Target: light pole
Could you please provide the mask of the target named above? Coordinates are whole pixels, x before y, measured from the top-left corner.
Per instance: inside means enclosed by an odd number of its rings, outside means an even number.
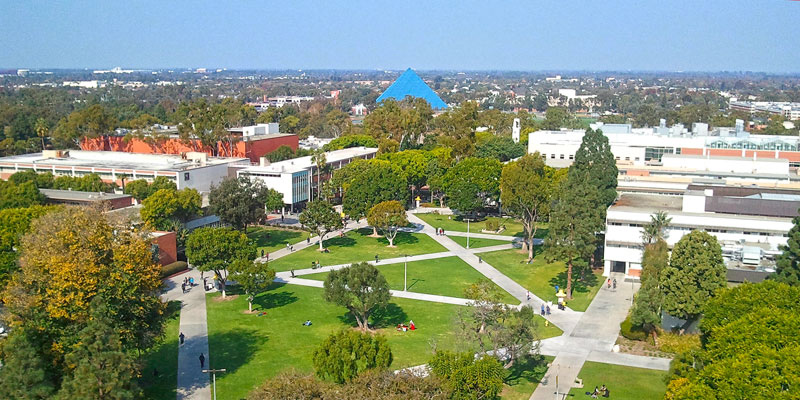
[[[216,373],[222,373],[226,372],[226,369],[222,368],[224,369],[214,369],[202,370],[203,373],[211,373],[212,375],[213,399],[216,400],[216,382],[215,377]]]
[[[404,292],[407,291],[407,259],[408,255],[404,255],[405,258],[404,263]]]
[[[468,225],[467,238],[466,249],[469,249],[469,239],[470,227],[469,229],[471,219],[464,219],[466,220]]]

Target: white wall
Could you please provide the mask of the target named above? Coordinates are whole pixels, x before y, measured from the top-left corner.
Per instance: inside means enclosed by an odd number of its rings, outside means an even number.
[[[220,164],[216,165],[208,165],[204,167],[200,167],[178,172],[178,176],[177,185],[178,189],[189,188],[193,188],[202,193],[210,191],[210,187],[219,183],[223,180],[228,177],[228,172],[229,164]]]

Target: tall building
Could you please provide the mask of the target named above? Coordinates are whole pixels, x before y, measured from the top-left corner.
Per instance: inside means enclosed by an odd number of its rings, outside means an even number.
[[[392,83],[383,94],[376,99],[377,104],[388,98],[392,98],[399,101],[404,99],[408,96],[425,99],[434,110],[443,110],[449,107],[411,68],[409,68]]]

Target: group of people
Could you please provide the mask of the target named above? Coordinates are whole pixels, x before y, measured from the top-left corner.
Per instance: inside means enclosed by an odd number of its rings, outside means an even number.
[[[410,320],[408,325],[404,324],[398,324],[396,330],[397,328],[397,331],[405,332],[409,330],[413,331],[416,330],[416,327],[413,321],[414,320]]]
[[[445,232],[443,228],[437,228],[436,231],[436,235],[440,236],[444,236],[445,234]]]
[[[189,277],[185,277],[183,282],[182,285],[182,292],[185,294],[187,292],[187,288],[191,289],[195,284],[194,283],[194,279]]]
[[[540,312],[542,316],[548,315],[552,314],[551,313],[550,305],[548,303],[547,305],[543,304],[542,303]]]
[[[607,281],[607,288],[610,289],[612,288],[612,284],[613,285],[613,289],[615,290],[617,286],[617,282],[615,278],[612,280],[610,277]]]
[[[609,391],[605,384],[603,384],[599,389],[596,385],[593,392],[586,392],[586,394],[591,396],[591,398],[597,398],[601,396],[607,398],[609,397]]]

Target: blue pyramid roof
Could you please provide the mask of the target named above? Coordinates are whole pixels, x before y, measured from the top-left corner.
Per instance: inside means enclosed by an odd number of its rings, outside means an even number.
[[[404,99],[407,96],[424,99],[430,104],[433,109],[446,109],[447,105],[410,67],[391,85],[387,89],[376,101],[378,103],[388,98],[393,98],[399,101]]]

